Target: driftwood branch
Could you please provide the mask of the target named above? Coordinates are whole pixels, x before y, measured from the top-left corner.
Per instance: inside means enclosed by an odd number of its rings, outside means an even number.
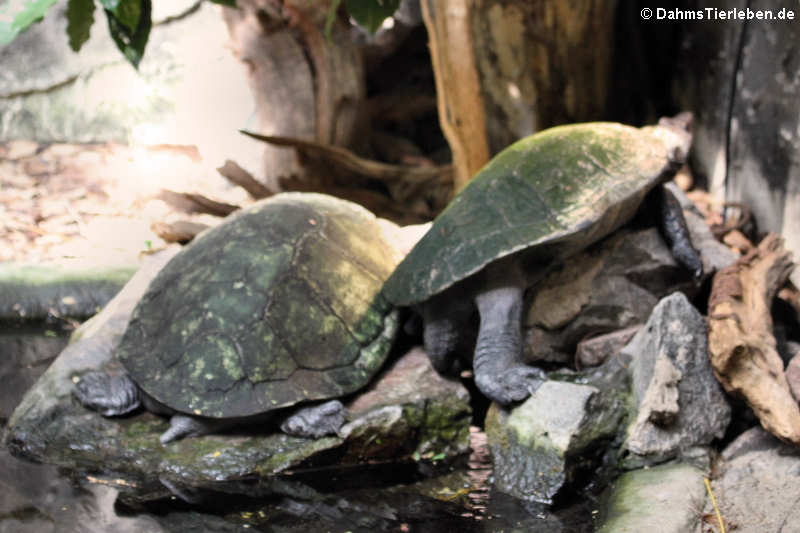
[[[255,199],[265,198],[271,196],[275,193],[257,180],[248,172],[232,160],[226,160],[225,164],[217,169],[220,174],[232,183],[243,188],[249,195]]]
[[[714,278],[709,304],[709,348],[712,366],[717,377],[728,392],[744,398],[759,418],[764,428],[782,440],[800,445],[800,408],[793,397],[784,373],[783,363],[776,349],[770,308],[777,291],[786,281],[793,268],[791,253],[784,249],[782,240],[777,234],[768,234],[757,247],[733,265],[717,273]]]
[[[403,181],[413,183],[425,183],[436,180],[446,182],[452,180],[452,166],[419,166],[395,165],[364,159],[342,147],[312,142],[301,139],[279,136],[262,135],[242,130],[241,132],[255,139],[274,145],[294,148],[305,156],[324,160],[352,173],[387,182]]]
[[[151,223],[151,230],[159,236],[163,240],[168,243],[176,243],[185,244],[191,241],[201,232],[211,226],[200,223],[184,220],[180,220],[172,223],[157,222]]]
[[[283,190],[322,192],[358,202],[378,215],[403,224],[416,223],[432,219],[448,202],[453,190],[453,167],[449,165],[435,165],[419,157],[420,165],[392,164],[365,159],[342,147],[289,137],[264,135],[243,131],[246,135],[272,145],[294,148],[298,154],[305,172],[303,176],[289,176],[278,179]],[[374,187],[376,181],[380,187]]]
[[[239,206],[216,201],[196,193],[181,193],[165,189],[162,189],[157,197],[167,203],[178,209],[187,213],[204,213],[224,217],[236,210],[240,208]]]

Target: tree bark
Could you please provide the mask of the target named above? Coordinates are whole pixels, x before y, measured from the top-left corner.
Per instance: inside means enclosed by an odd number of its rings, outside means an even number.
[[[570,1],[546,0],[457,0],[442,2],[423,0],[423,15],[429,35],[438,92],[440,123],[453,152],[456,191],[465,185],[490,157],[519,138],[554,125],[602,118],[605,110],[615,0]]]
[[[337,18],[331,26],[330,38],[326,37],[324,28],[329,6],[329,1],[311,2],[304,0],[238,0],[236,9],[226,8],[224,12],[235,54],[247,67],[252,91],[256,100],[255,123],[248,127],[262,134],[292,136],[322,143],[348,146],[353,139],[359,111],[365,101],[365,83],[361,56],[349,33],[350,29],[346,21]],[[269,146],[258,146],[264,150],[263,174],[255,176],[270,189],[277,190],[279,178],[303,174],[293,151]]]
[[[454,176],[454,192],[458,192],[466,184],[470,177],[486,163],[490,158],[486,134],[484,107],[482,103],[480,82],[474,56],[474,43],[472,38],[471,19],[472,0],[453,0],[449,2],[422,0],[423,17],[429,34],[431,54],[437,89],[437,101],[441,126],[453,154]]]

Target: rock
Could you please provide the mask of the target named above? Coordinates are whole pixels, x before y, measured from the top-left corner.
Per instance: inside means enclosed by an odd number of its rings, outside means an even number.
[[[124,58],[110,37],[104,14],[96,10],[90,38],[77,54],[68,45],[66,12],[67,2],[61,2],[50,10],[41,23],[33,25],[9,44],[0,48],[0,138],[5,140],[22,139],[50,142],[97,142],[114,141],[126,143],[197,145],[206,162],[219,166],[227,159],[233,159],[252,172],[260,170],[259,145],[236,131],[246,125],[255,108],[255,101],[247,85],[245,66],[231,54],[228,44],[229,37],[218,6],[203,2],[195,10],[190,0],[165,0],[154,5],[153,24],[143,59],[137,72]]]
[[[627,472],[615,481],[609,492],[610,496],[596,532],[601,533],[637,533],[651,531],[662,533],[684,533],[692,530],[699,522],[697,507],[704,500],[705,492],[702,471],[690,465],[678,463],[671,463]]]
[[[623,449],[631,454],[625,461],[631,466],[641,461],[652,464],[676,457],[683,451],[694,446],[708,445],[712,440],[723,436],[731,417],[731,411],[723,391],[713,374],[708,357],[706,321],[681,293],[674,293],[659,302],[646,324],[620,353],[621,359],[630,363],[636,412],[631,419]]]
[[[642,230],[622,230],[559,265],[533,290],[524,325],[526,342],[523,353],[527,362],[541,361],[568,362],[579,342],[589,336],[617,330],[644,323],[660,297],[679,288],[691,292],[696,290],[690,279],[690,275],[676,263],[656,228]]]
[[[596,466],[606,447],[616,434],[624,415],[624,369],[612,360],[609,365],[579,378],[572,376],[574,382],[548,380],[522,404],[510,410],[493,403],[486,416],[486,433],[493,460],[495,489],[524,500],[549,504],[582,473]]]
[[[444,380],[436,374],[423,352],[414,350],[394,364],[370,389],[350,405],[350,420],[340,437],[306,439],[250,428],[246,432],[190,438],[163,447],[157,438],[167,427],[167,421],[149,413],[129,417],[105,418],[80,406],[72,398],[73,377],[111,362],[113,349],[123,333],[133,308],[151,279],[180,247],[174,247],[150,258],[125,287],[101,313],[76,330],[71,342],[23,399],[9,420],[5,442],[13,454],[24,458],[70,468],[100,470],[139,480],[158,477],[178,485],[201,486],[215,482],[252,476],[269,476],[298,466],[306,460],[314,460],[316,464],[354,464],[374,459],[397,459],[419,454],[423,456],[452,456],[468,451],[470,412],[468,392],[458,383]]]
[[[787,365],[785,372],[786,379],[794,399],[800,402],[800,351],[795,351],[795,354]]]
[[[525,339],[524,355],[527,362],[543,361],[565,363],[571,361],[577,344],[588,337],[625,328],[645,322],[660,298],[678,289],[692,296],[698,287],[675,261],[656,228],[638,229],[628,229],[619,231],[553,269],[531,293],[525,323]],[[714,238],[708,225],[697,213],[693,203],[672,182],[667,185],[682,205],[693,244],[700,254],[706,277],[736,261],[737,255]]]
[[[125,266],[102,268],[85,268],[57,265],[40,265],[4,263],[0,265],[0,320],[42,320],[50,316],[84,319],[96,314],[123,286],[131,277],[136,270],[137,266]]]
[[[601,364],[608,358],[618,353],[633,337],[641,328],[640,324],[609,333],[586,339],[578,343],[575,357],[578,368],[597,366]]]
[[[796,504],[800,498],[800,486],[797,482],[800,471],[800,453],[796,446],[783,443],[759,427],[753,427],[742,434],[727,447],[722,454],[721,475],[712,482],[712,489],[724,520],[741,532],[797,531],[800,523],[800,507]],[[707,503],[705,513],[713,513],[711,506]],[[695,531],[701,533],[699,526]]]
[[[356,462],[364,458],[375,459],[391,459],[416,453],[424,457],[443,453],[447,456],[456,456],[469,450],[469,425],[471,414],[469,406],[469,393],[460,383],[442,378],[431,366],[427,355],[421,347],[416,347],[401,358],[365,392],[359,395],[347,406],[350,422],[341,428],[340,435],[346,440],[345,444],[351,461]],[[409,440],[409,434],[416,434],[414,439]],[[368,456],[360,456],[366,451]]]
[[[28,324],[9,324],[0,322],[0,383],[4,384],[0,393],[0,425],[5,423],[25,393],[35,382],[67,343],[65,333],[55,328],[50,328]]]

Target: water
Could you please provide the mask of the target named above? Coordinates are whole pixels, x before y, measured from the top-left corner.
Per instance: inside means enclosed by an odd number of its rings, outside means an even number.
[[[453,463],[415,462],[367,465],[358,468],[305,471],[271,480],[250,479],[217,485],[213,490],[189,490],[163,483],[156,479],[146,481],[121,479],[98,472],[69,472],[51,466],[28,463],[12,457],[4,448],[0,449],[0,533],[53,532],[225,532],[389,531],[410,532],[495,532],[530,531],[579,533],[592,530],[590,505],[583,502],[552,512],[491,490],[491,464],[484,434],[476,427],[471,432],[472,454]],[[14,407],[65,344],[69,329],[53,324],[21,325],[0,325],[0,424],[4,427]]]

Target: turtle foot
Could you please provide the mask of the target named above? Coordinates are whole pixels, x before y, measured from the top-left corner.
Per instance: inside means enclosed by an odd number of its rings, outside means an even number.
[[[546,376],[542,370],[534,367],[519,365],[497,372],[484,372],[476,377],[476,385],[483,394],[490,399],[504,406],[516,402],[522,401],[534,393],[545,380]]]
[[[194,437],[216,432],[230,426],[231,423],[221,420],[204,419],[180,414],[176,414],[170,417],[170,426],[159,438],[160,442],[164,444],[187,437]]]
[[[80,378],[73,390],[74,395],[82,405],[105,416],[113,416],[125,414],[139,407],[140,403],[138,388],[134,382],[125,374],[111,374],[104,372],[89,372]]]
[[[319,438],[327,435],[336,434],[345,421],[345,408],[339,400],[332,400],[325,403],[299,409],[281,423],[281,431],[293,436],[313,438]]]

